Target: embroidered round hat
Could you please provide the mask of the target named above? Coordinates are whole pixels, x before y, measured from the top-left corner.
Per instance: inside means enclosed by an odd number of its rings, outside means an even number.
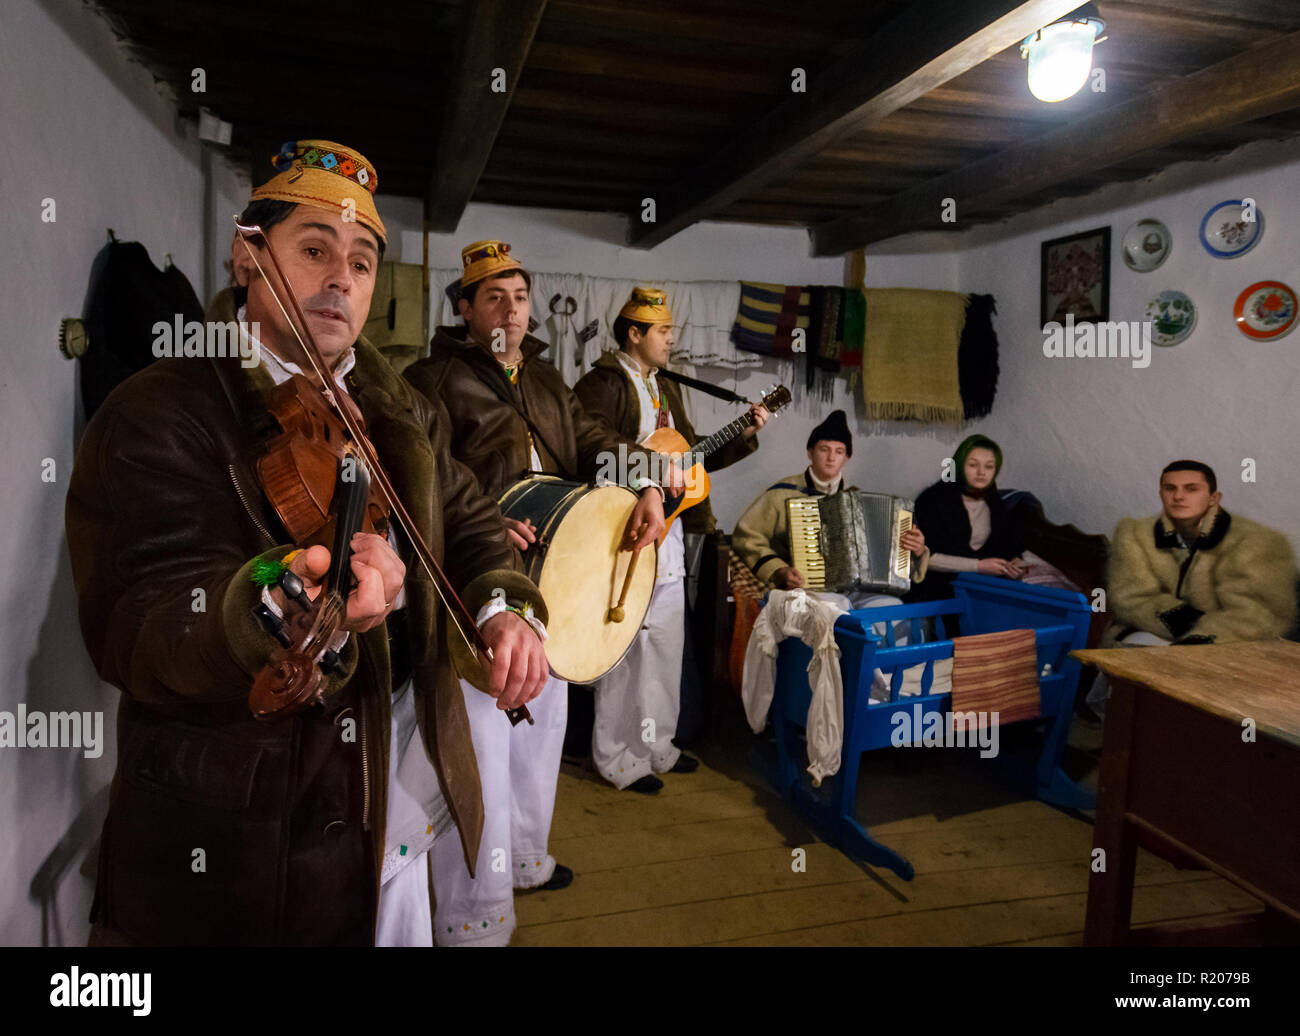
[[[672,317],[664,290],[638,286],[634,288],[629,299],[621,309],[619,315],[634,322],[655,325],[672,323]]]
[[[373,198],[379,180],[374,166],[357,151],[338,143],[322,140],[287,141],[271,162],[279,173],[250,193],[251,200],[271,199],[309,205],[335,213],[354,211],[356,220],[375,232],[383,242],[387,243],[386,231],[377,211]]]
[[[462,249],[462,259],[464,270],[460,283],[462,287],[472,284],[494,275],[512,270],[522,270],[522,263],[509,254],[511,245],[497,240],[483,240],[471,244]]]

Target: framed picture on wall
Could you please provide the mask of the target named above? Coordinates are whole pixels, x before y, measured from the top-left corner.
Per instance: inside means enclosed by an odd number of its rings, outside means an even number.
[[[1109,292],[1111,252],[1111,228],[1108,226],[1042,242],[1041,250],[1040,316],[1042,325],[1053,321],[1063,323],[1071,313],[1075,323],[1106,321],[1109,317]]]

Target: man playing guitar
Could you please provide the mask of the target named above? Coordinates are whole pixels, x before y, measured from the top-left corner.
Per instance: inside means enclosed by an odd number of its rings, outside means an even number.
[[[672,524],[660,548],[656,586],[645,625],[621,666],[597,683],[592,751],[597,771],[615,787],[653,794],[662,787],[658,772],[692,772],[699,764],[673,744],[680,709],[682,662],[686,634],[684,577],[686,573],[684,533],[702,534],[715,528],[712,512],[706,499]],[[641,443],[660,428],[675,428],[689,444],[698,442],[676,384],[656,374],[667,365],[674,340],[671,314],[664,291],[637,287],[623,307],[612,328],[620,351],[604,353],[573,389],[588,413],[602,417],[620,434]],[[768,410],[756,403],[751,409],[752,424],[728,444],[708,457],[704,466],[709,471],[723,468],[758,449],[757,432],[767,420]]]

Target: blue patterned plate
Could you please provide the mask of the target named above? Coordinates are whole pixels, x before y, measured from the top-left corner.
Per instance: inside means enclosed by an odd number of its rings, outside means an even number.
[[[1246,253],[1258,243],[1264,228],[1263,214],[1259,207],[1255,205],[1253,221],[1244,219],[1242,201],[1223,201],[1209,209],[1202,220],[1199,237],[1203,246],[1213,257],[1225,259],[1235,258]]]

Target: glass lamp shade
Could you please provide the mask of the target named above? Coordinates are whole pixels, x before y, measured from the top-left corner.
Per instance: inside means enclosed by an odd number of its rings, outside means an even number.
[[[1080,90],[1087,81],[1092,67],[1092,53],[1098,29],[1092,21],[1054,22],[1023,42],[1022,49],[1028,58],[1028,85],[1032,95],[1045,102],[1059,102],[1072,96]]]

